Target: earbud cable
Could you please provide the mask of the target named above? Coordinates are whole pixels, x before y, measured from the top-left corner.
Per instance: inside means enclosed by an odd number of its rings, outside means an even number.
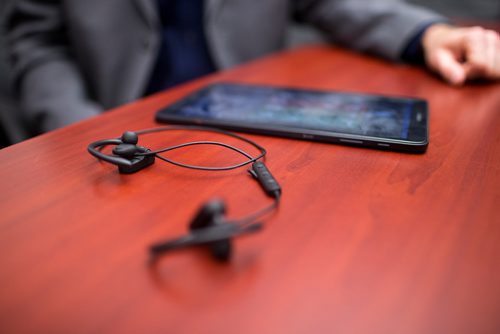
[[[145,152],[136,152],[136,156],[154,156],[168,163],[184,168],[209,171],[224,171],[236,169],[253,163],[261,159],[264,160],[267,153],[266,149],[255,142],[247,138],[231,132],[220,129],[201,126],[183,126],[166,126],[147,129],[134,132],[138,135],[158,132],[178,130],[184,130],[203,131],[216,133],[232,137],[247,143],[259,150],[260,154],[254,157],[246,152],[234,146],[216,141],[197,141],[185,143],[157,150]],[[224,147],[240,154],[249,159],[237,164],[221,167],[212,167],[192,165],[179,162],[166,157],[160,154],[182,148],[197,145],[212,145]],[[258,219],[268,214],[277,209],[280,203],[281,192],[277,191],[276,192],[266,193],[275,199],[272,204],[263,208],[240,219],[229,221],[240,226],[245,226],[255,222]],[[98,145],[97,150],[101,151],[108,143],[102,145]]]
[[[180,167],[199,170],[216,171],[225,171],[239,168],[254,162],[258,160],[263,157],[265,153],[261,153],[258,157],[252,157],[251,155],[240,149],[231,145],[220,142],[210,141],[197,141],[195,142],[190,142],[181,144],[158,150],[145,153],[140,153],[136,155],[154,155],[158,158],[166,162]],[[204,166],[192,165],[181,163],[161,155],[158,153],[163,153],[175,150],[181,148],[196,145],[210,145],[221,146],[227,148],[236,152],[246,157],[248,160],[241,163],[224,167],[208,167]]]

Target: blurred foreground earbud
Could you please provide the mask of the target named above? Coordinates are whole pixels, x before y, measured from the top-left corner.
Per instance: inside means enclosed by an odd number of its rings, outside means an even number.
[[[200,245],[207,246],[214,258],[220,261],[229,261],[232,251],[232,245],[231,238],[240,235],[259,231],[262,227],[262,223],[255,223],[244,225],[235,224],[224,221],[224,216],[226,211],[224,203],[219,200],[212,200],[202,206],[189,225],[190,233],[182,237],[153,245],[150,249],[152,255],[155,256],[170,251],[183,248]]]

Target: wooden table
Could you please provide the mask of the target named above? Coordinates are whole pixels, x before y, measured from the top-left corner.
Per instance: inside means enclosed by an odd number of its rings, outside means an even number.
[[[122,107],[101,116],[7,148],[0,151],[0,250],[0,333],[73,333],[104,332],[127,333],[499,333],[500,327],[500,84],[478,83],[455,89],[423,69],[393,64],[333,48],[313,46],[278,54],[202,79]],[[155,111],[207,83],[221,80],[420,97],[430,101],[430,144],[426,154],[416,155],[253,135],[248,135],[269,150],[267,164],[283,187],[282,205],[260,234],[236,240],[236,255],[229,264],[216,263],[203,251],[193,250],[167,255],[154,267],[148,265],[148,244],[184,233],[193,214],[204,201],[217,196],[228,201],[229,217],[238,217],[271,202],[244,169],[222,173],[191,171],[161,163],[133,175],[120,175],[114,166],[98,162],[85,151],[91,141],[119,136],[124,131],[153,127]],[[176,153],[174,157],[197,163],[228,163],[240,158],[214,149],[204,151],[194,148]],[[141,137],[141,143],[153,148],[203,137],[199,134],[178,132]]]

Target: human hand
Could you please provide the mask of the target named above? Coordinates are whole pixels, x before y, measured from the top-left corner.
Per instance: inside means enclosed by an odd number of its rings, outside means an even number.
[[[500,38],[497,32],[478,27],[461,28],[443,24],[434,24],[427,29],[423,35],[422,42],[425,58],[428,67],[441,75],[445,80],[454,85],[463,85],[467,79],[473,79],[482,78],[494,80],[500,79]]]

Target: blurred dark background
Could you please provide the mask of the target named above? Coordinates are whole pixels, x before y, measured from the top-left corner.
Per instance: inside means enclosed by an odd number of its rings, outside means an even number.
[[[6,10],[10,3],[17,0],[0,0],[0,148],[19,142],[29,137],[29,135],[24,128],[18,111],[19,109],[11,89],[10,84],[9,67],[5,45],[4,26],[5,21],[4,16]],[[500,24],[500,0],[408,0],[408,2],[424,6],[432,9],[459,22],[469,23],[482,22],[486,25],[489,23]],[[300,43],[318,40],[319,37],[317,33],[310,29],[299,26],[292,26],[289,41],[290,46],[296,45]]]
[[[10,86],[9,69],[5,45],[4,26],[5,20],[3,16],[7,5],[14,0],[0,0],[0,148],[27,138],[28,135],[25,131],[22,122],[19,118],[18,107],[13,96]]]

